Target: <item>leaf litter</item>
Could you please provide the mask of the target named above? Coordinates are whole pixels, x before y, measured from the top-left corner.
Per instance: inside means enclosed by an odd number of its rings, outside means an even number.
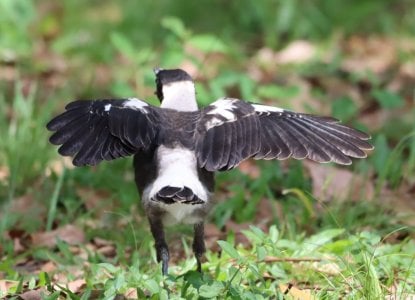
[[[375,36],[368,39],[357,35],[343,41],[341,46],[345,56],[340,67],[348,73],[359,73],[363,70],[367,70],[382,78],[397,68],[398,72],[393,88],[399,91],[412,84],[415,77],[414,61],[398,62],[398,55],[403,42],[388,38]],[[312,79],[299,76],[288,77],[289,81],[300,87],[300,93],[291,101],[292,109],[303,110],[307,106],[312,106],[318,111],[330,114],[327,104],[320,101],[313,93],[315,82],[323,89],[325,94],[333,96],[348,92],[360,111],[360,118],[370,129],[381,129],[395,114],[400,115],[404,110],[390,112],[375,108],[372,113],[363,113],[369,101],[364,93],[349,82],[330,78],[324,75],[315,75]],[[332,199],[336,201],[350,197],[354,200],[374,198],[374,181],[372,177],[365,178],[348,170],[333,166],[322,166],[306,162],[304,164],[312,183],[312,193],[316,198],[325,200]],[[58,240],[71,245],[73,253],[87,256],[86,251],[81,249],[80,245],[87,245],[88,250],[96,252],[110,258],[117,254],[113,242],[98,238],[86,241],[85,228],[69,224],[55,229],[49,232],[41,232],[29,233],[13,231],[7,233],[13,241],[15,253],[22,253],[32,247],[56,248]],[[319,58],[317,47],[308,41],[300,40],[293,42],[279,52],[268,48],[260,49],[248,64],[248,73],[251,78],[264,83],[275,83],[275,79],[287,78],[283,72],[275,76],[275,70],[281,70],[284,64],[303,64]],[[414,192],[406,181],[396,190],[385,189],[381,198],[402,213],[414,212],[413,202]],[[108,204],[109,193],[105,191],[96,191],[83,187],[77,187],[76,193],[84,202],[88,210],[99,208],[97,214],[102,216],[106,211],[111,211],[114,204]],[[55,88],[64,84],[64,78],[67,67],[62,58],[55,56],[47,66],[49,71],[47,86]],[[52,261],[34,263],[30,258],[18,267],[24,269],[32,273],[44,272],[48,273],[59,272],[57,264]],[[44,208],[34,205],[33,200],[28,194],[13,201],[13,211],[26,213],[32,209],[39,209],[39,215],[45,215]],[[260,201],[255,223],[266,229],[269,221],[275,217],[270,213],[269,201]],[[226,228],[235,232],[236,243],[249,247],[250,242],[240,233],[249,227],[247,223],[239,224],[229,219],[226,224]],[[314,299],[309,291],[299,288],[295,285],[280,285],[281,291],[296,299]],[[210,224],[206,227],[207,246],[211,250],[216,244],[216,240],[224,238],[224,233],[214,225]],[[240,171],[253,179],[261,177],[261,171],[253,161],[247,161],[240,165]],[[86,282],[82,277],[84,272],[80,271],[79,278],[60,284],[74,293],[80,293],[85,287]],[[315,262],[314,267],[317,271],[331,275],[338,274],[338,266],[329,264],[324,267]],[[41,299],[44,288],[25,292],[19,296],[23,299]],[[5,293],[16,286],[18,282],[0,279],[0,292]],[[51,163],[46,175],[48,176],[53,172],[59,175],[62,171],[62,164],[56,161]],[[223,55],[215,55],[216,64],[209,64],[209,74],[217,74],[218,70],[216,65],[224,61]],[[0,166],[0,182],[4,182],[9,176],[9,170],[4,166]],[[15,79],[13,66],[8,68],[0,75],[11,80]],[[414,43],[412,39],[405,44],[405,52],[415,52]],[[111,81],[110,70],[105,69],[107,76],[97,82],[106,84]],[[64,282],[69,277],[65,273],[56,275],[57,282]],[[134,288],[125,293],[126,297],[137,298],[137,293]],[[196,56],[204,55],[188,45],[188,51]],[[190,68],[192,72],[197,73],[195,66],[185,61],[182,65]],[[36,54],[43,60],[49,60],[49,54],[39,55],[44,49]],[[72,165],[65,160],[65,168]],[[0,244],[0,253],[5,252]],[[408,224],[414,224],[412,218]]]

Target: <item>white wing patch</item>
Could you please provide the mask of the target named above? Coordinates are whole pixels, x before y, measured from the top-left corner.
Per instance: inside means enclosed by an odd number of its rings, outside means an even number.
[[[220,125],[224,123],[225,122],[215,117],[214,117],[208,121],[205,125],[206,126],[206,130],[208,130],[212,128]]]
[[[128,101],[123,104],[123,106],[128,108],[137,109],[144,113],[148,113],[148,111],[144,108],[149,105],[145,102],[136,98],[128,98]]]
[[[233,104],[234,103],[239,100],[235,99],[231,99],[223,98],[219,100],[210,105],[215,107],[215,108],[207,113],[207,114],[211,115],[215,115],[216,114],[221,115],[225,118],[230,121],[234,121],[235,120],[235,116],[232,110],[236,108]]]
[[[207,115],[220,116],[226,120],[216,117],[214,117],[208,121],[205,125],[207,130],[208,130],[214,127],[222,124],[226,122],[232,122],[237,120],[236,116],[233,111],[237,107],[233,104],[238,101],[240,100],[227,98],[223,98],[217,101],[210,105],[214,107],[215,108],[210,111],[206,113]]]
[[[106,104],[104,107],[104,109],[106,112],[110,111],[112,105],[110,104]]]
[[[271,106],[256,104],[252,104],[256,112],[269,114],[273,112],[276,112],[283,113],[285,110],[281,108]]]

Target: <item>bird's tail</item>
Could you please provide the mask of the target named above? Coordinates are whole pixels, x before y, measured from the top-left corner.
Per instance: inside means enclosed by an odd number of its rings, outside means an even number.
[[[205,202],[205,201],[199,198],[190,188],[185,186],[181,187],[169,186],[163,186],[150,200],[161,202],[167,204],[179,203],[188,204],[201,204]]]

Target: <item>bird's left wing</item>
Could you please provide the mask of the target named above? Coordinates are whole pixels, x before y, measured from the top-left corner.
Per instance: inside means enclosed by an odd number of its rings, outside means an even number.
[[[319,162],[333,162],[341,164],[351,164],[350,157],[361,158],[366,157],[364,150],[369,150],[374,147],[366,141],[371,137],[360,131],[340,124],[337,119],[293,112],[275,107],[248,103],[238,99],[223,98],[218,100],[207,107],[201,110],[195,133],[196,151],[199,165],[209,171],[232,169],[242,161],[251,157],[255,159],[286,159],[290,157],[297,159],[307,158]]]
[[[131,155],[140,150],[147,150],[156,143],[159,129],[160,109],[149,105],[145,102],[134,98],[110,100],[80,100],[69,103],[66,107],[66,111],[53,119],[47,124],[47,129],[55,132],[50,138],[51,144],[61,145],[58,151],[61,155],[74,157],[73,164],[77,166],[98,164],[101,160],[110,160]]]
[[[196,124],[195,137],[196,144],[195,149],[199,166],[204,168],[209,171],[222,170],[226,170],[234,168],[242,161],[256,154],[260,149],[261,144],[260,135],[260,122],[253,106],[248,103],[238,99],[228,98],[221,98],[200,111],[200,116]]]

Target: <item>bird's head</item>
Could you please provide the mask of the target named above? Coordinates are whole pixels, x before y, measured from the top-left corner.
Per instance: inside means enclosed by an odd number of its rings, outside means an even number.
[[[162,107],[184,110],[196,110],[197,106],[195,96],[195,88],[193,80],[191,76],[183,70],[179,69],[167,69],[155,68],[154,71],[156,78],[156,91],[155,93],[162,104]]]

